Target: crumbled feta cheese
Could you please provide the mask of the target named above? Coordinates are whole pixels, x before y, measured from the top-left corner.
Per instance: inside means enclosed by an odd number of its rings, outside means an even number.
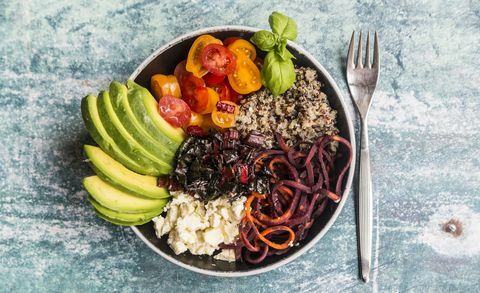
[[[168,233],[169,234],[167,242],[176,254],[178,254],[188,251],[193,254],[198,255],[212,255],[215,251],[219,249],[219,243],[229,244],[233,243],[238,235],[238,228],[240,221],[244,215],[244,203],[246,199],[244,196],[230,203],[226,197],[221,197],[205,204],[193,196],[183,193],[174,193],[172,199],[165,208],[166,212],[166,216],[159,216],[153,219],[156,236],[160,237]],[[234,251],[224,250],[215,258],[220,260],[235,261]]]
[[[204,238],[205,242],[213,246],[217,246],[221,243],[224,242],[224,239],[222,231],[220,228],[209,228],[205,230],[204,234]]]
[[[221,260],[231,262],[235,261],[235,253],[233,249],[223,249],[220,253],[214,256],[214,259],[219,260]]]
[[[228,223],[226,223],[223,227],[222,231],[225,241],[223,242],[228,243],[233,243],[235,239],[235,238],[238,234],[238,224]]]

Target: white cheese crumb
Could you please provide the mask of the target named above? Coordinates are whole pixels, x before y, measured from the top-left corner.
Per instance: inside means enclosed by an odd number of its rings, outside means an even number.
[[[212,255],[215,251],[220,249],[219,244],[229,244],[233,243],[238,235],[238,228],[240,221],[244,215],[244,203],[246,198],[242,197],[230,203],[226,197],[221,197],[206,204],[194,197],[184,193],[175,193],[172,200],[165,206],[166,215],[157,217],[153,219],[155,232],[158,238],[169,233],[167,242],[174,252],[178,254],[188,251],[195,255]],[[233,261],[235,260],[234,250],[224,250],[215,258],[220,260]]]
[[[220,253],[214,256],[214,259],[219,260],[221,260],[231,262],[235,261],[235,253],[233,249],[223,249]]]

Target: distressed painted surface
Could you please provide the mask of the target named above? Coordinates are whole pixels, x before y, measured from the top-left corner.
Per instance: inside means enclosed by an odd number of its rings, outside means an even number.
[[[466,292],[480,291],[480,137],[480,5],[479,1],[357,1],[268,1],[88,1],[3,1],[0,6],[0,146],[0,291],[43,292],[116,290],[130,292],[156,291],[167,292],[191,290],[206,292],[225,290],[240,292],[249,290],[282,292],[296,290],[311,292],[365,291]],[[341,216],[321,242],[297,260],[277,270],[257,276],[232,280],[203,276],[174,266],[153,253],[129,229],[112,226],[96,218],[86,202],[79,180],[91,172],[82,160],[81,145],[90,140],[82,124],[79,108],[81,96],[106,87],[111,79],[124,80],[151,51],[178,35],[203,27],[224,24],[238,24],[267,28],[267,16],[273,9],[285,12],[297,20],[299,27],[299,43],[312,53],[330,72],[337,81],[343,93],[347,94],[342,68],[351,31],[357,29],[380,31],[382,54],[381,80],[370,116],[370,132],[375,203],[374,269],[371,284],[364,284],[358,279],[353,196],[349,200]],[[453,218],[463,223],[463,234],[456,238],[441,230],[441,225]]]

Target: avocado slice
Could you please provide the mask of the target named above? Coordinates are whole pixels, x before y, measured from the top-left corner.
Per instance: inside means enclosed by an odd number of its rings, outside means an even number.
[[[155,177],[145,175],[141,175],[131,171],[115,160],[99,148],[91,145],[84,145],[84,151],[97,175],[112,185],[121,190],[137,196],[158,199],[171,197],[168,191],[166,188],[161,188],[157,186],[157,178]]]
[[[99,146],[108,154],[126,167],[138,173],[146,174],[146,172],[142,166],[133,160],[123,152],[119,148],[112,138],[106,131],[101,121],[97,107],[97,97],[90,95],[83,98],[81,102],[81,108],[83,120],[86,127],[92,137]]]
[[[147,131],[153,137],[161,142],[174,152],[176,151],[185,138],[185,132],[180,128],[174,127],[161,117],[158,111],[158,104],[155,99],[148,90],[132,81],[127,81],[128,95],[128,101],[133,113],[139,121],[141,121]]]
[[[115,220],[119,220],[123,222],[134,223],[149,221],[154,217],[162,213],[162,210],[157,210],[152,212],[135,214],[122,213],[108,209],[108,208],[104,207],[96,201],[92,197],[88,196],[87,198],[96,211],[96,212],[101,214],[109,218]]]
[[[151,221],[151,219],[137,222],[128,222],[116,219],[111,218],[101,213],[97,210],[95,208],[96,215],[104,220],[116,225],[125,226],[133,226],[142,225]]]
[[[135,196],[120,190],[109,184],[97,176],[84,177],[83,184],[88,193],[99,203],[106,208],[122,213],[141,213],[157,211],[161,210],[165,206],[168,201],[167,199],[147,199]]]
[[[167,174],[174,170],[172,166],[164,162],[148,151],[134,139],[124,126],[117,116],[113,108],[108,92],[101,91],[97,100],[97,105],[100,118],[107,132],[115,141],[121,150],[146,169],[146,175],[158,176],[162,174]]]
[[[161,141],[155,139],[146,131],[144,127],[137,119],[133,113],[128,102],[126,86],[115,81],[112,81],[109,88],[109,94],[112,106],[117,116],[131,136],[148,151],[166,163],[172,166],[175,155],[175,152],[171,150],[166,146],[170,143],[166,137],[163,141],[166,145],[162,144]]]

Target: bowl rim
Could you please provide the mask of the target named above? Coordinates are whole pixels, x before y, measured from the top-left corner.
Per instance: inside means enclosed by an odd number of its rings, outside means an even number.
[[[349,139],[352,147],[352,160],[347,179],[346,185],[340,201],[337,208],[322,230],[309,242],[301,247],[300,249],[288,257],[266,267],[254,269],[243,272],[235,271],[231,272],[227,271],[214,271],[200,268],[184,263],[165,253],[152,244],[140,231],[136,226],[130,226],[134,232],[145,244],[162,257],[174,264],[187,269],[201,274],[220,277],[242,277],[256,275],[270,271],[280,267],[294,260],[303,254],[315,245],[329,230],[340,214],[348,198],[354,175],[356,158],[355,134],[350,113],[342,94],[336,83],[326,69],[305,49],[294,42],[288,41],[288,45],[292,47],[301,54],[306,56],[321,72],[331,85],[338,97],[345,114],[347,124],[350,135]],[[253,33],[261,29],[248,26],[232,25],[222,25],[199,29],[182,35],[170,41],[157,49],[144,60],[134,71],[128,78],[134,80],[145,67],[154,59],[168,49],[192,37],[209,33],[235,30]]]

